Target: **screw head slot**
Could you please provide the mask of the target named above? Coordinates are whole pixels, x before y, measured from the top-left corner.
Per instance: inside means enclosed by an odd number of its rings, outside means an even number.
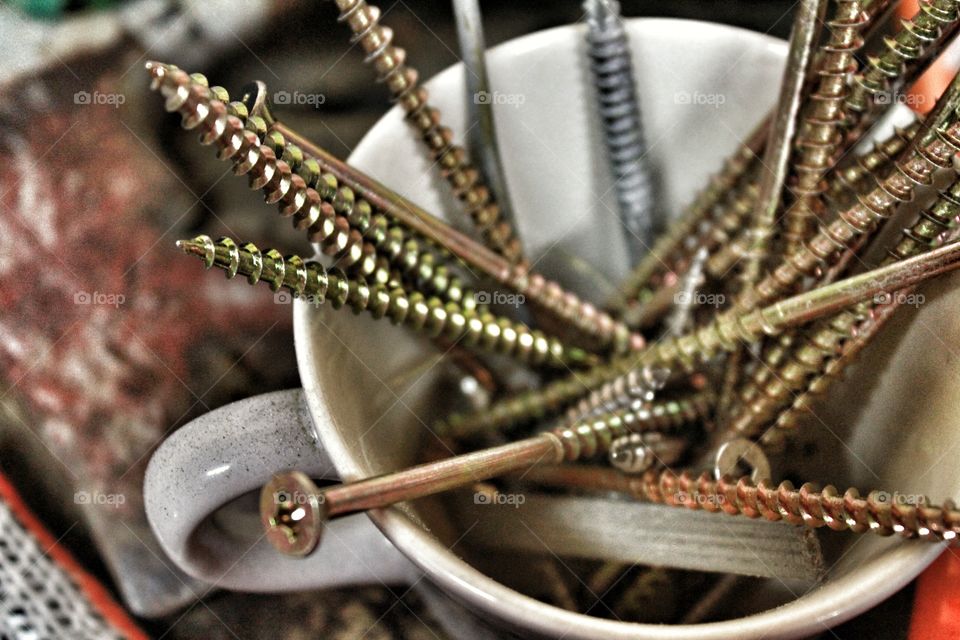
[[[279,551],[287,555],[298,556],[306,556],[313,551],[321,539],[323,522],[326,518],[326,508],[319,490],[309,477],[298,470],[276,474],[262,489],[260,497],[260,508],[261,520],[270,543]]]

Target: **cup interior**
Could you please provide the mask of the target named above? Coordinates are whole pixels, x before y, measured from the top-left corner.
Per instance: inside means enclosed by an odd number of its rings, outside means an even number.
[[[535,266],[598,304],[603,302],[604,287],[571,280],[567,256],[576,256],[600,282],[619,282],[626,272],[626,258],[584,58],[582,25],[534,33],[490,50],[488,61],[499,139],[520,235]],[[935,501],[960,494],[960,478],[955,461],[960,432],[955,425],[960,325],[949,312],[960,302],[959,279],[948,276],[922,289],[923,305],[902,310],[860,362],[819,406],[804,436],[813,452],[808,461],[786,461],[785,468],[805,479],[867,489],[876,488],[927,495]],[[418,462],[423,448],[437,444],[430,427],[453,401],[447,360],[431,343],[402,329],[345,312],[297,303],[294,310],[298,360],[318,434],[345,480],[397,470]],[[627,21],[651,161],[660,171],[663,205],[675,217],[775,102],[786,45],[764,35],[715,24],[667,19],[639,19]],[[935,545],[837,533],[826,548],[831,569],[821,584],[802,591],[775,579],[766,580],[737,615],[747,617],[697,627],[699,637],[803,637],[864,611],[907,583],[940,552]],[[683,628],[609,621],[563,611],[528,598],[475,568],[486,564],[470,550],[457,545],[463,532],[443,498],[430,498],[371,515],[392,541],[448,593],[510,624],[543,634],[563,633],[570,637],[682,638]],[[348,161],[431,212],[466,230],[465,219],[397,107],[373,126]],[[455,65],[426,83],[432,100],[461,141],[467,128],[462,65]]]

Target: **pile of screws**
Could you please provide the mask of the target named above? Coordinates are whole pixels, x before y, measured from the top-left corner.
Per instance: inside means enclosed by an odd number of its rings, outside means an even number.
[[[812,399],[827,390],[897,310],[903,291],[959,266],[960,179],[953,164],[960,147],[960,79],[955,78],[928,114],[857,156],[854,149],[897,100],[892,99],[929,68],[960,25],[959,0],[923,0],[916,16],[898,25],[887,17],[890,0],[802,0],[798,5],[779,103],[682,214],[656,237],[664,214],[657,210],[654,170],[643,162],[643,140],[626,40],[616,1],[588,0],[588,56],[597,86],[598,122],[604,129],[634,263],[617,298],[603,311],[536,273],[522,253],[520,239],[484,179],[497,147],[489,140],[480,172],[443,124],[376,8],[361,0],[335,0],[345,22],[476,226],[475,241],[289,129],[270,112],[263,83],[254,84],[240,102],[199,75],[151,61],[147,67],[169,110],[228,163],[340,267],[203,236],[177,243],[183,250],[220,269],[315,302],[349,307],[467,348],[484,371],[486,354],[503,356],[541,376],[539,388],[503,397],[487,407],[445,417],[436,432],[461,449],[509,437],[512,441],[387,475],[321,489],[299,472],[282,473],[264,488],[263,520],[273,542],[288,554],[309,554],[319,542],[324,519],[392,504],[526,471],[521,482],[574,491],[615,491],[642,501],[829,529],[950,541],[960,533],[960,513],[953,504],[899,503],[880,493],[773,482],[767,456],[782,451],[802,424]],[[887,260],[872,270],[857,269],[897,209],[942,171],[951,175],[946,185],[888,250]],[[538,329],[477,301],[475,275],[524,296],[547,321]],[[701,286],[717,293],[718,306],[672,304]],[[310,496],[307,507],[276,503],[278,494]],[[609,455],[609,466],[572,464]],[[654,247],[643,255],[636,238]]]

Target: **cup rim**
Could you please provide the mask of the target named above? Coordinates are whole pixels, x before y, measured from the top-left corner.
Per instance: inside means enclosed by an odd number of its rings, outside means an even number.
[[[465,562],[396,509],[376,509],[367,514],[390,541],[448,595],[466,606],[480,609],[505,624],[528,632],[572,638],[640,638],[653,640],[755,638],[801,638],[839,624],[875,606],[911,581],[942,552],[943,544],[902,540],[892,543],[882,559],[816,588],[780,607],[736,619],[692,625],[662,625],[608,620],[561,609],[511,589]],[[310,314],[317,310],[297,299],[293,306],[295,344],[299,369],[308,404],[319,437],[343,478],[365,476],[357,456],[343,442],[333,425],[314,366],[317,361],[310,338]],[[724,24],[676,18],[628,18],[627,24],[654,23],[658,29],[672,30],[697,28],[716,34],[727,33],[748,41],[744,46],[764,46],[785,59],[788,43],[772,36]],[[496,46],[490,51],[509,52],[551,46],[567,38],[582,38],[581,25],[566,25],[528,34]],[[443,84],[445,78],[464,71],[460,62],[434,75],[426,85]],[[374,126],[353,151],[374,144],[370,136]]]

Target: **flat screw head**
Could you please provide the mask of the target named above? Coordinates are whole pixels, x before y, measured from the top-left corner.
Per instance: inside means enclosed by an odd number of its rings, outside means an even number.
[[[322,536],[322,527],[327,515],[327,509],[317,487],[308,476],[298,471],[291,471],[275,475],[262,489],[260,497],[260,514],[267,538],[275,548],[286,555],[299,556],[306,556],[315,549]]]
[[[725,475],[733,477],[737,477],[748,474],[753,482],[764,480],[770,481],[771,476],[771,467],[766,455],[756,443],[744,438],[735,438],[724,443],[717,451],[714,468],[714,475],[718,480]]]

